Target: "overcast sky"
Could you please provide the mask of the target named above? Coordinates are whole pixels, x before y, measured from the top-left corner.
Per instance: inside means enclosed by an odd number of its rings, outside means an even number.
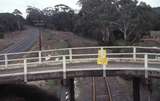
[[[57,4],[65,4],[73,8],[74,9],[78,9],[80,8],[77,3],[78,0],[0,0],[0,12],[13,12],[13,11],[15,8],[18,9],[24,13],[25,13],[25,8],[26,10],[27,6],[32,6],[42,9],[46,7],[52,7]],[[145,1],[146,3],[151,5],[152,7],[156,7],[160,6],[160,0],[142,0],[140,1]]]

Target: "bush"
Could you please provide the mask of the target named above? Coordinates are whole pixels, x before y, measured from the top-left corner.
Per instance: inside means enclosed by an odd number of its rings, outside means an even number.
[[[113,45],[116,46],[126,46],[130,44],[126,41],[124,40],[115,40],[117,41],[113,42]]]
[[[4,33],[0,33],[0,39],[3,39],[4,37]]]

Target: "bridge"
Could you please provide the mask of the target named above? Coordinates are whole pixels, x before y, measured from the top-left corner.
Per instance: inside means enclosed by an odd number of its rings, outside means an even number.
[[[132,75],[139,76],[147,78],[150,76],[151,77],[159,77],[160,67],[159,69],[160,63],[160,48],[156,47],[148,47],[128,46],[107,46],[103,47],[85,47],[73,48],[57,49],[49,50],[35,51],[25,52],[13,53],[1,54],[0,57],[0,82],[11,81],[26,81],[24,82],[30,81],[46,79],[61,78],[65,79],[68,77],[94,76],[119,75]],[[109,60],[109,64],[105,66],[106,65],[97,65],[98,50],[100,49],[105,49],[108,51],[107,54]],[[112,71],[112,73],[109,72]]]
[[[158,47],[150,47],[128,46],[105,46],[103,47],[83,47],[71,48],[57,49],[37,51],[24,52],[14,53],[1,54],[0,57],[0,83],[15,82],[26,82],[40,80],[55,79],[60,78],[58,79],[63,79],[65,80],[69,78],[79,77],[100,76],[106,77],[107,76],[130,76],[144,78],[149,78],[154,77],[159,78],[160,76],[160,48]],[[107,51],[107,56],[109,61],[109,65],[97,65],[98,50],[100,49],[106,49]]]

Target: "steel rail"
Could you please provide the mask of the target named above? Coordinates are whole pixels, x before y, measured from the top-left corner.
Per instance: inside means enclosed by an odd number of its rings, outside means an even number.
[[[105,76],[104,79],[106,87],[108,93],[109,99],[109,101],[113,101],[113,98],[112,97],[110,85],[108,80]]]
[[[105,96],[106,100],[106,101],[110,100],[108,101],[113,101],[112,97],[111,90],[109,83],[109,82],[106,77],[101,77],[104,79],[102,79],[104,82],[105,88],[103,89],[107,91],[105,91],[106,98]],[[92,77],[92,101],[97,101],[97,96],[96,98],[97,93],[96,95],[97,91],[95,90],[99,87],[96,87],[99,85],[96,85],[96,81],[95,77]]]

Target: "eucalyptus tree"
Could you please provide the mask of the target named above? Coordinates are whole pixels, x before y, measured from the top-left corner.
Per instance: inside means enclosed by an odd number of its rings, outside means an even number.
[[[132,41],[136,39],[134,38],[140,37],[145,32],[152,29],[153,23],[155,23],[156,20],[153,19],[154,17],[157,18],[149,5],[147,5],[143,2],[142,2],[139,4],[137,0],[79,0],[79,4],[83,7],[82,8],[79,14],[79,18],[77,21],[75,30],[78,30],[82,33],[86,33],[83,35],[100,39],[100,41],[107,41],[112,38],[110,37],[113,36],[118,37],[119,33],[121,33],[123,37],[122,36],[123,40],[128,41]],[[100,36],[102,38],[97,38]]]
[[[56,29],[59,30],[67,30],[72,31],[73,27],[74,14],[74,10],[68,6],[63,4],[58,4],[60,5],[55,5],[54,10],[55,8],[55,13],[52,18],[53,18],[54,22],[55,26],[56,24]]]
[[[30,6],[28,6],[27,10],[26,8],[27,15],[26,19],[29,24],[34,25],[35,25],[35,22],[38,21],[45,20],[45,17],[43,13],[40,9]]]
[[[73,27],[74,13],[74,11],[69,6],[62,4],[58,4],[60,5],[56,5],[53,7],[47,7],[42,10],[39,9],[34,7],[29,6],[26,11],[27,11],[27,22],[32,25],[34,25],[34,22],[38,20],[43,20],[45,22],[45,26],[44,27],[50,28],[58,30],[63,30],[72,31]]]
[[[158,17],[155,24],[154,29],[155,30],[160,30],[160,7],[155,7],[157,8],[153,8],[153,10],[156,14]]]
[[[16,9],[12,12],[17,18],[17,20],[18,30],[22,30],[23,28],[24,22],[25,22],[23,17],[22,16],[22,12],[20,10]]]
[[[15,14],[9,13],[0,13],[0,38],[3,38],[3,32],[6,32],[19,30],[19,26],[17,23],[18,19],[17,16],[13,15]],[[23,25],[24,24],[21,22],[19,22],[23,24],[20,24],[22,27]]]
[[[46,24],[45,23],[45,27],[53,29],[55,28],[54,19],[54,17],[55,13],[56,13],[54,8],[52,7],[47,7],[42,10]]]
[[[80,13],[80,19],[85,20],[83,24],[85,24],[83,25],[87,27],[94,28],[87,33],[85,34],[89,34],[90,37],[95,36],[93,37],[97,36],[98,39],[105,42],[110,40],[111,35],[110,35],[112,30],[114,29],[114,24],[117,19],[118,19],[117,16],[118,12],[117,14],[116,7],[114,1],[115,0],[79,0],[79,2],[82,7],[81,12],[80,10],[81,15]],[[83,33],[85,33],[84,31]]]
[[[22,12],[20,10],[16,9],[13,11],[14,16],[15,15],[22,15]]]
[[[116,22],[115,20],[116,23],[114,23],[117,27],[123,34],[123,39],[126,40],[130,37],[131,33],[132,35],[133,33],[137,27],[137,23],[138,25],[137,20],[138,20],[137,17],[137,3],[139,3],[135,0],[119,0],[118,2],[117,0],[116,6],[117,4],[116,8],[118,9],[116,9],[118,14],[118,18]]]

